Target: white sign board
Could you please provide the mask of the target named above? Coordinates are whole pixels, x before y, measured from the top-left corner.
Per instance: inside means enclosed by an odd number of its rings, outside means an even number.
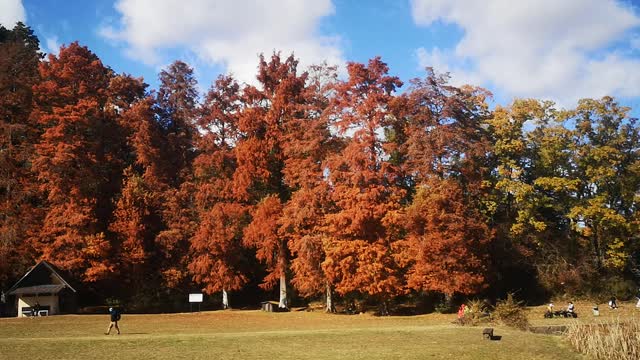
[[[198,303],[203,302],[203,294],[201,293],[191,293],[193,294],[189,294],[189,302],[192,303]]]

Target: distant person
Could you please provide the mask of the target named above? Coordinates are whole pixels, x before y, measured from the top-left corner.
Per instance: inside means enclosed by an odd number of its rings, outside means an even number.
[[[119,321],[121,317],[120,312],[116,309],[112,307],[109,308],[110,319],[110,323],[107,331],[104,335],[109,335],[112,328],[115,326],[118,335],[120,334],[120,330],[118,325],[118,321]]]
[[[552,318],[554,315],[554,305],[553,303],[549,303],[547,306],[547,309],[544,315],[545,318]]]
[[[36,302],[31,308],[31,318],[34,318],[39,315],[39,312],[40,306],[38,302]]]
[[[567,308],[567,315],[572,317],[576,317],[575,314],[575,306],[573,302],[571,301],[570,301]]]
[[[638,299],[638,301],[636,305],[636,308],[640,308],[640,290],[639,288],[638,295],[636,296]]]
[[[463,304],[461,304],[458,310],[458,319],[460,319],[464,318],[466,311],[466,306],[463,302]]]
[[[612,296],[608,304],[611,310],[612,309],[616,309],[618,308],[615,296]]]

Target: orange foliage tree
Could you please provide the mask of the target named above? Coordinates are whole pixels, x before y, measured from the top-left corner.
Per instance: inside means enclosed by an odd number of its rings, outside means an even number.
[[[209,294],[222,291],[222,308],[230,308],[228,292],[241,289],[247,282],[246,272],[248,260],[245,256],[242,241],[243,230],[249,220],[248,208],[233,197],[233,176],[237,163],[234,148],[239,139],[238,120],[240,109],[240,87],[231,76],[220,76],[207,94],[198,122],[201,135],[197,143],[199,153],[194,161],[195,210],[198,224],[191,241],[191,249],[192,257],[189,268],[194,280],[204,286],[204,291]]]
[[[105,277],[112,269],[111,246],[105,236],[107,223],[112,207],[112,179],[119,186],[119,177],[122,171],[120,161],[110,149],[120,148],[117,123],[109,109],[107,88],[113,75],[91,51],[75,42],[66,47],[61,48],[58,56],[49,55],[48,61],[40,64],[41,82],[34,87],[35,108],[32,116],[45,131],[36,147],[37,155],[32,165],[41,183],[41,189],[46,195],[46,205],[47,213],[39,237],[41,242],[39,248],[44,258],[51,260],[62,268],[73,271],[87,281],[94,281]]]
[[[122,295],[138,295],[132,306],[144,306],[155,293],[161,281],[159,274],[160,269],[156,260],[159,251],[154,240],[159,232],[164,229],[162,219],[162,196],[168,187],[167,163],[162,156],[161,150],[165,143],[154,111],[155,101],[148,97],[136,102],[119,117],[120,125],[126,129],[128,150],[128,167],[124,170],[121,193],[117,201],[112,223],[109,228],[116,236],[114,244],[117,262],[117,272],[124,286]]]
[[[303,116],[307,99],[306,85],[307,73],[298,74],[298,62],[292,55],[283,61],[278,54],[273,54],[269,62],[260,56],[257,79],[261,88],[249,86],[244,89],[242,100],[245,106],[239,121],[239,129],[243,134],[242,140],[237,143],[236,152],[238,164],[234,177],[234,192],[238,199],[257,206],[251,223],[245,232],[244,241],[246,245],[257,249],[257,258],[266,264],[268,272],[261,287],[269,289],[280,281],[280,307],[288,308],[286,280],[289,259],[286,238],[277,228],[267,228],[271,226],[277,226],[282,216],[282,206],[290,199],[291,189],[285,181],[283,175],[286,159],[284,148],[289,127],[292,120]]]
[[[162,195],[163,202],[162,219],[166,229],[160,232],[156,238],[156,245],[159,251],[156,260],[159,264],[164,281],[164,285],[169,291],[176,290],[178,297],[188,279],[189,241],[195,230],[195,212],[191,197],[194,190],[191,180],[193,159],[196,155],[194,143],[197,133],[196,126],[198,94],[193,69],[183,62],[176,61],[160,73],[160,87],[157,94],[157,113],[166,145],[161,150],[162,157],[168,163],[166,171],[169,187]]]
[[[427,77],[423,80],[414,78],[410,91],[403,95],[402,109],[399,113],[403,120],[406,139],[400,148],[406,160],[403,164],[415,184],[416,192],[411,204],[406,210],[406,227],[407,235],[402,244],[406,245],[401,253],[408,266],[407,284],[410,289],[421,291],[428,290],[444,293],[448,301],[454,293],[470,294],[481,290],[486,282],[485,276],[488,271],[488,247],[493,235],[485,222],[486,216],[478,211],[487,195],[487,189],[482,186],[488,172],[486,156],[491,149],[484,123],[490,114],[485,100],[490,94],[484,89],[470,86],[456,87],[447,84],[448,75],[438,75],[431,68],[427,68]]]
[[[330,239],[323,267],[335,289],[339,294],[360,293],[377,297],[381,300],[382,314],[387,312],[387,300],[403,291],[402,280],[394,256],[394,221],[405,192],[396,185],[399,169],[388,161],[381,135],[391,118],[389,105],[394,96],[393,92],[403,84],[398,78],[388,75],[388,66],[378,58],[373,58],[368,64],[348,63],[349,79],[337,84],[331,107],[332,124],[344,135],[350,135],[349,142],[341,152],[327,160],[330,187],[330,197],[337,209],[326,216],[327,229]]]
[[[435,291],[443,293],[448,301],[455,293],[466,294],[473,294],[486,287],[486,277],[488,269],[488,245],[492,237],[492,233],[478,212],[467,204],[463,189],[456,181],[449,179],[439,179],[434,177],[423,182],[414,198],[412,203],[406,210],[406,227],[407,235],[403,242],[406,246],[404,256],[409,265],[406,277],[408,287],[418,291]]]
[[[36,185],[36,181],[30,165],[39,132],[36,125],[30,118],[32,107],[32,86],[39,81],[38,65],[41,57],[39,50],[39,42],[33,31],[20,22],[11,30],[0,26],[0,260],[0,288],[4,287],[10,279],[14,279],[23,274],[33,261],[33,252],[27,240],[37,228],[42,213],[33,204],[39,202]]]
[[[283,216],[279,224],[281,233],[286,237],[291,254],[292,284],[302,296],[309,297],[325,293],[326,303],[326,311],[331,312],[335,311],[332,299],[332,289],[322,267],[325,256],[325,244],[327,237],[323,227],[324,215],[330,208],[331,203],[328,197],[328,186],[324,174],[324,162],[328,155],[336,152],[341,144],[331,135],[325,111],[329,104],[329,98],[337,77],[335,67],[324,65],[310,67],[306,90],[308,99],[299,116],[288,122],[283,151],[285,157],[284,180],[292,190],[291,198],[283,207]]]
[[[486,155],[491,149],[488,134],[483,123],[491,116],[485,100],[492,95],[485,89],[466,85],[458,88],[448,84],[448,74],[437,74],[431,68],[427,68],[427,77],[423,79],[413,79],[409,90],[403,97],[402,108],[399,112],[404,119],[406,138],[403,149],[406,154],[406,164],[417,183],[433,175],[441,177],[455,177],[468,186],[473,185],[477,188],[486,174]]]

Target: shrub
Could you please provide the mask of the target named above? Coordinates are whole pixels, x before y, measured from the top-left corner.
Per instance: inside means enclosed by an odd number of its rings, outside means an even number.
[[[640,359],[640,324],[637,320],[631,321],[622,321],[618,320],[612,323],[605,323],[583,324],[574,323],[569,326],[566,333],[567,338],[575,349],[591,358],[598,360],[602,359],[613,360]]]
[[[620,277],[613,276],[607,280],[608,293],[621,300],[628,300],[633,299],[636,293],[637,288],[636,283],[630,280],[626,280]]]
[[[504,325],[522,330],[528,329],[529,325],[525,310],[523,307],[521,302],[515,301],[512,294],[508,294],[507,299],[498,302],[494,309],[493,318]]]
[[[476,326],[483,323],[487,323],[491,321],[490,310],[491,312],[491,307],[487,302],[479,300],[472,300],[466,303],[468,310],[463,317],[454,322],[460,325],[467,325]]]

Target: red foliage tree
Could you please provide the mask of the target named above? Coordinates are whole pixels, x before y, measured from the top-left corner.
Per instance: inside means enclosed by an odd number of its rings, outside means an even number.
[[[380,136],[390,118],[389,105],[393,98],[393,92],[402,84],[398,78],[388,75],[388,66],[378,58],[373,58],[368,64],[348,63],[349,79],[336,85],[331,113],[336,127],[343,135],[352,132],[349,142],[341,152],[327,161],[331,188],[330,196],[336,207],[336,211],[326,216],[327,226],[331,239],[323,266],[335,288],[341,294],[358,292],[378,297],[384,301],[382,311],[386,312],[386,299],[402,291],[402,279],[394,259],[392,221],[400,207],[400,201],[404,195],[402,189],[397,186],[398,168],[388,161]]]

